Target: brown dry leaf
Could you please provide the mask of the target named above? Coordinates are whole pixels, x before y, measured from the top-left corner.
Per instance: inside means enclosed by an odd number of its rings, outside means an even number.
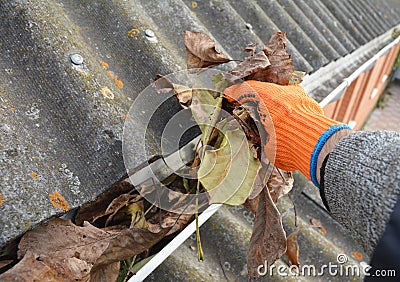
[[[133,189],[135,189],[133,185],[125,181],[121,181],[111,188],[106,192],[101,195],[93,202],[87,204],[80,208],[77,213],[75,217],[75,223],[78,225],[82,225],[84,221],[93,222],[94,218],[98,218],[99,214],[103,214],[108,207],[111,202],[120,195],[124,193],[127,193]]]
[[[83,227],[77,226],[68,220],[54,219],[26,233],[20,241],[18,255],[20,258],[31,252],[40,256],[42,262],[61,277],[66,277],[76,279],[82,279],[88,275],[88,271],[93,274],[100,269],[108,265],[141,253],[155,244],[165,236],[169,229],[163,229],[157,233],[153,233],[145,229],[133,228],[128,229],[123,227],[108,229],[105,231],[95,227],[86,221]]]
[[[252,74],[262,70],[265,70],[268,66],[272,65],[271,64],[268,59],[268,58],[263,51],[261,51],[256,54],[248,57],[242,62],[235,67],[235,68],[230,71],[231,72],[229,73],[238,78],[245,78],[251,75]]]
[[[230,59],[222,54],[216,50],[215,45],[215,41],[211,39],[208,35],[200,32],[192,32],[186,30],[183,34],[187,55],[187,69],[200,68],[209,68],[230,61]]]
[[[298,230],[297,230],[293,232],[287,237],[287,249],[286,253],[292,265],[296,265],[298,267],[300,266],[299,261],[299,247],[297,239]]]
[[[178,84],[173,83],[170,81],[165,77],[159,74],[157,74],[155,79],[152,85],[155,89],[161,93],[166,93],[173,92],[178,101],[183,108],[186,109],[190,107],[192,100],[192,89],[186,86]]]
[[[243,51],[245,52],[249,52],[252,57],[256,52],[257,43],[251,43],[249,44],[245,47]]]
[[[52,282],[61,281],[70,281],[65,279],[63,280],[57,276],[56,272],[54,271],[47,265],[41,261],[38,260],[38,256],[35,255],[31,252],[27,252],[23,259],[16,265],[6,272],[0,275],[0,281],[6,282],[17,281],[47,281]]]
[[[244,204],[243,204],[245,208],[249,210],[255,215],[257,210],[258,202],[259,199],[258,194],[256,197],[251,199],[250,197],[247,199],[246,200]]]
[[[136,201],[134,200],[129,202],[115,213],[111,215],[107,220],[105,225],[125,225],[130,226],[130,228],[136,227],[137,228],[146,228],[147,225],[144,216],[144,206],[143,201]]]
[[[85,222],[83,227],[77,226],[69,220],[64,220],[57,218],[56,219],[49,221],[26,233],[22,238],[19,244],[18,257],[22,258],[28,250],[41,256],[48,256],[62,258],[71,258],[76,257],[89,263],[93,264],[108,246],[109,242],[112,238],[110,234]]]
[[[272,198],[275,204],[282,196],[283,196],[287,194],[292,190],[294,181],[293,177],[292,172],[282,170],[278,168],[275,168],[272,173],[269,179],[268,180],[267,185]]]
[[[104,226],[108,226],[111,221],[117,222],[119,218],[120,221],[127,219],[119,217],[114,220],[114,216],[120,212],[120,210],[121,210],[138,201],[142,198],[140,195],[122,194],[113,200],[109,205],[105,211],[101,213],[96,217],[95,217],[93,221],[95,221],[99,218],[103,217],[104,216],[108,216]]]
[[[263,189],[259,195],[258,203],[249,249],[247,256],[247,266],[250,279],[255,279],[259,276],[258,272],[258,268],[260,265],[264,265],[265,261],[267,262],[267,268],[283,255],[286,250],[286,235],[282,225],[282,218],[271,198],[267,189]]]
[[[286,33],[282,32],[278,32],[273,35],[266,46],[264,46],[263,50],[265,54],[268,58],[271,64],[270,66],[251,75],[247,79],[257,80],[267,82],[275,83],[281,85],[288,85],[291,76],[294,71],[293,61],[292,63],[291,55],[286,52]]]
[[[116,233],[110,241],[107,247],[102,254],[97,260],[94,266],[95,271],[97,267],[102,267],[111,263],[129,258],[135,255],[139,254],[148,249],[160,241],[169,232],[170,228],[164,229],[157,233],[153,233],[146,229],[134,228],[129,228]]]
[[[120,267],[120,262],[118,261],[116,262],[115,262],[100,268],[97,268],[90,276],[90,281],[100,282],[104,282],[117,281],[119,275]]]
[[[180,215],[175,213],[167,212],[162,215],[162,221],[160,224],[159,219],[160,218],[159,214],[154,215],[150,220],[149,218],[148,226],[148,230],[155,233],[159,232],[163,229],[170,228],[169,232],[165,235],[167,236],[179,231],[186,227],[189,222],[193,217],[193,214],[182,214]]]

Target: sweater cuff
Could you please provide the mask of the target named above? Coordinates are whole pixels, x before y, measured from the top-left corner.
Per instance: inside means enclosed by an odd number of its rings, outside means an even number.
[[[310,161],[310,176],[313,183],[316,187],[320,188],[320,186],[317,180],[317,164],[319,155],[327,140],[334,134],[338,131],[345,129],[351,129],[348,125],[344,124],[335,124],[330,127],[321,135],[316,144],[312,153]]]

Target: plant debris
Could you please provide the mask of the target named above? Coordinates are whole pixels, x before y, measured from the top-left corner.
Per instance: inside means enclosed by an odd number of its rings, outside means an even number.
[[[200,32],[192,32],[186,30],[183,34],[187,55],[187,69],[194,69],[207,68],[219,65],[219,64],[227,62],[231,60],[226,56],[217,51],[215,47],[215,41],[211,39],[208,35]]]
[[[291,264],[296,266],[298,267],[300,266],[299,259],[299,247],[297,239],[297,237],[299,230],[297,230],[293,232],[287,237],[287,248],[286,253],[288,257]]]
[[[267,189],[265,189],[259,194],[258,199],[257,210],[256,210],[252,236],[251,237],[249,250],[247,256],[247,262],[248,272],[250,279],[255,279],[259,276],[258,271],[258,267],[266,262],[267,262],[267,268],[283,255],[286,250],[286,235],[282,225],[282,218],[278,210],[274,204]]]
[[[159,74],[152,84],[160,94],[173,93],[182,108],[190,110],[202,133],[200,145],[191,166],[199,166],[197,179],[186,179],[174,174],[163,182],[170,189],[184,193],[184,197],[169,199],[175,206],[181,205],[189,193],[209,192],[209,203],[221,203],[231,205],[243,205],[254,213],[255,219],[247,257],[249,279],[258,278],[258,267],[267,261],[269,267],[286,252],[292,264],[299,265],[298,258],[297,230],[287,237],[282,225],[282,217],[276,206],[280,198],[288,194],[293,186],[292,173],[276,169],[266,158],[270,134],[260,120],[260,109],[253,103],[238,104],[226,99],[222,94],[227,87],[241,80],[256,80],[284,85],[300,82],[305,73],[295,72],[290,54],[286,52],[286,33],[278,32],[273,35],[267,45],[257,52],[257,44],[250,44],[244,49],[249,55],[228,74],[214,75],[211,79],[215,86],[213,90],[192,88],[188,86],[173,83]],[[0,281],[72,281],[116,281],[120,267],[125,274],[124,280],[139,269],[178,232],[187,226],[194,216],[163,211],[147,201],[143,196],[155,190],[155,186],[146,184],[136,188],[124,180],[94,201],[79,209],[74,220],[53,219],[26,233],[18,243],[18,263],[0,275]],[[216,49],[214,41],[205,33],[185,31],[183,35],[186,49],[188,70],[196,72],[232,61]],[[197,226],[198,259],[204,258],[201,248],[200,232]],[[110,99],[114,97],[109,89],[101,88],[103,96]],[[14,261],[0,261],[0,266],[5,266]],[[229,117],[220,116],[221,110],[230,113]],[[322,228],[315,219],[312,225]],[[200,203],[196,200],[195,206],[199,208]],[[100,63],[107,69],[108,64]]]

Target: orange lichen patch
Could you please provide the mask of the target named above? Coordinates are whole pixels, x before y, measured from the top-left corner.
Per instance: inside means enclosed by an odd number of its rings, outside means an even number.
[[[361,253],[357,252],[352,252],[352,254],[354,257],[355,258],[360,261],[363,259],[363,255]]]
[[[9,109],[12,110],[14,112],[18,111],[15,109],[17,108],[12,107]]]
[[[198,4],[196,1],[193,1],[192,3],[192,7],[193,9],[197,8]]]
[[[109,68],[109,66],[106,62],[102,61],[100,61],[100,65],[107,69]]]
[[[5,201],[5,200],[2,194],[0,194],[0,207]]]
[[[112,72],[108,71],[106,71],[106,75],[111,78],[114,79],[114,74]]]
[[[117,86],[121,89],[123,88],[123,83],[122,81],[118,79],[118,76],[113,74],[114,73],[110,71],[106,71],[106,75],[111,78],[113,79]]]
[[[53,206],[57,208],[62,210],[67,211],[69,210],[69,205],[68,203],[62,195],[57,192],[56,192],[49,194],[50,201]]]
[[[139,29],[134,28],[128,31],[128,36],[132,38],[136,37],[140,32]]]
[[[109,99],[114,99],[114,95],[112,91],[108,88],[106,87],[104,87],[100,89],[101,94],[106,98]]]
[[[128,113],[127,113],[124,118],[126,119],[124,120],[131,120],[131,118]]]
[[[36,179],[34,180],[38,179],[38,175],[37,172],[32,172],[28,175],[30,176],[34,179]]]
[[[326,234],[327,232],[327,231],[324,227],[320,227],[320,230],[322,234]]]
[[[123,82],[117,78],[119,77],[117,75],[116,77],[115,75],[114,80],[117,86],[121,89],[123,88]]]

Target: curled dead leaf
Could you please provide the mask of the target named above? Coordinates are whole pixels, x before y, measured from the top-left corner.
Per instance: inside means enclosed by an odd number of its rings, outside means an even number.
[[[273,34],[269,41],[267,45],[264,46],[263,50],[265,54],[268,58],[271,64],[269,67],[260,70],[247,78],[248,79],[256,80],[284,85],[288,85],[291,76],[294,71],[293,61],[292,63],[291,55],[286,52],[286,32],[278,32]]]
[[[38,256],[33,253],[28,251],[20,262],[5,273],[0,274],[0,281],[6,282],[17,281],[47,281],[51,282],[62,281],[68,281],[65,279],[61,279],[57,276],[56,272],[43,262],[38,260]]]
[[[186,86],[178,84],[173,83],[170,81],[165,77],[161,75],[157,74],[155,79],[152,85],[158,91],[162,93],[168,93],[172,92],[175,96],[182,107],[185,109],[189,108],[191,104],[192,100],[192,89]]]
[[[267,261],[267,268],[283,255],[286,250],[286,235],[282,225],[282,219],[280,214],[272,200],[267,189],[263,189],[258,197],[258,204],[249,248],[247,256],[247,265],[249,277],[251,279],[255,279],[259,276],[258,267],[265,264]]]
[[[287,242],[287,248],[286,253],[292,265],[294,265],[298,267],[300,266],[299,259],[299,247],[297,239],[298,230],[296,230],[289,235],[286,240]]]
[[[128,192],[134,189],[133,185],[125,181],[121,181],[116,184],[112,187],[106,192],[100,195],[96,200],[85,205],[79,209],[75,217],[75,223],[78,225],[82,225],[84,221],[94,222],[97,217],[98,219],[100,214],[105,215],[107,209],[112,201],[120,195]]]
[[[215,41],[211,39],[208,35],[200,32],[192,32],[186,30],[183,34],[187,55],[187,68],[190,69],[203,68],[207,68],[215,66],[230,61],[230,59],[222,54],[216,50],[215,45]]]
[[[170,229],[166,235],[167,236],[179,231],[183,229],[190,221],[193,217],[193,214],[179,214],[168,212],[167,212],[163,214],[161,218],[161,223],[159,214],[154,215],[153,217],[149,219],[148,226],[148,230],[154,233],[157,233],[166,228],[170,228]]]
[[[129,203],[137,201],[142,198],[141,197],[141,196],[136,194],[132,195],[133,194],[122,194],[113,199],[106,209],[107,210],[100,211],[102,210],[99,210],[96,216],[95,215],[91,221],[91,222],[95,222],[101,218],[106,217],[107,217],[105,224],[106,227],[112,220],[119,210],[129,205]]]
[[[64,281],[63,278],[68,278],[67,282],[74,278],[82,281],[94,273],[107,266],[141,253],[160,241],[167,233],[169,229],[162,229],[157,233],[153,233],[145,229],[120,227],[115,226],[103,230],[95,227],[87,222],[85,222],[83,227],[77,226],[68,220],[54,219],[26,233],[20,241],[18,254],[19,258],[23,258],[31,253],[36,254],[40,254],[41,267],[43,272],[39,274],[54,273],[58,280],[53,281]],[[16,265],[17,268],[24,259]]]
[[[292,190],[294,181],[293,176],[291,172],[282,170],[278,168],[275,168],[272,173],[269,179],[268,180],[267,185],[271,195],[271,197],[275,203],[283,196],[287,194]]]
[[[235,67],[235,68],[230,71],[230,75],[231,74],[238,78],[245,78],[261,70],[265,70],[267,67],[271,65],[271,64],[268,59],[268,58],[263,51],[262,51],[248,57],[242,62]]]

